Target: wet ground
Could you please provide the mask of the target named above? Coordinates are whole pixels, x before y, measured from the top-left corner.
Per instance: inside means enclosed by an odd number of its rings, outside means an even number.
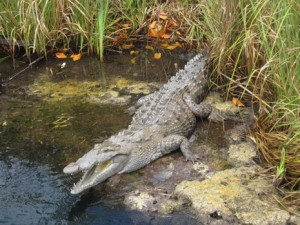
[[[72,196],[69,192],[70,187],[79,178],[67,176],[62,173],[63,167],[80,156],[91,148],[95,142],[99,142],[120,130],[127,127],[131,117],[125,110],[139,97],[154,90],[190,58],[187,54],[166,55],[159,60],[155,60],[150,56],[140,57],[137,64],[130,64],[131,55],[116,55],[107,56],[107,61],[101,66],[97,59],[84,57],[79,61],[49,59],[47,62],[40,62],[8,82],[21,67],[15,71],[11,68],[11,62],[1,63],[0,68],[1,89],[0,96],[0,224],[107,224],[200,224],[193,216],[183,212],[175,212],[166,216],[147,214],[127,209],[123,204],[124,194],[109,189],[113,180],[107,186],[104,184],[81,195]],[[122,183],[123,190],[129,192],[142,178],[142,172],[138,171],[131,174],[126,175]]]

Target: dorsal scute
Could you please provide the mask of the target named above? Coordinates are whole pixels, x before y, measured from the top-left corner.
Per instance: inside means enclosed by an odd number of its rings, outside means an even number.
[[[198,76],[203,76],[203,78],[205,78],[204,69],[206,61],[205,57],[207,53],[203,52],[198,54],[186,64],[184,68],[178,71],[175,76],[171,77],[172,78],[157,91],[153,94],[152,99],[154,99],[159,96],[159,93],[163,93],[163,97],[167,97],[174,95],[174,92],[179,94],[186,89],[186,88],[190,83],[192,81]]]

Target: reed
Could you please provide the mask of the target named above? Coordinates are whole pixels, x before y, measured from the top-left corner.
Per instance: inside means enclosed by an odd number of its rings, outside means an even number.
[[[256,121],[256,127],[252,135],[265,159],[274,169],[274,184],[280,187],[289,187],[293,192],[289,196],[289,200],[293,196],[299,201],[299,194],[300,178],[300,82],[300,66],[299,62],[300,56],[300,36],[299,32],[300,16],[300,2],[293,0],[282,1],[260,0],[226,0],[224,1],[201,1],[202,5],[198,12],[203,14],[203,20],[198,22],[200,26],[204,28],[205,35],[211,47],[211,57],[213,72],[213,81],[218,88],[223,87],[227,98],[234,96],[246,101],[250,100],[258,102],[260,106],[259,115]],[[299,203],[296,207],[300,207]]]

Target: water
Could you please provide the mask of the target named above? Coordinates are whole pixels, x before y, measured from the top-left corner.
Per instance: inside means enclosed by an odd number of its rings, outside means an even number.
[[[122,106],[107,104],[97,104],[88,100],[90,93],[98,93],[103,89],[107,89],[115,76],[129,76],[126,71],[132,75],[137,73],[143,69],[134,65],[123,65],[131,61],[129,57],[116,59],[114,55],[106,65],[105,71],[113,71],[113,75],[104,80],[99,71],[99,65],[96,59],[88,59],[75,63],[67,61],[67,70],[60,69],[61,61],[50,61],[40,65],[16,78],[11,82],[3,84],[0,94],[0,224],[14,225],[45,224],[101,224],[105,225],[122,224],[126,225],[139,224],[200,224],[194,217],[182,212],[175,212],[169,216],[164,216],[144,214],[140,212],[127,210],[123,204],[123,196],[119,193],[112,193],[105,189],[105,184],[82,194],[74,196],[70,194],[70,187],[79,177],[66,176],[62,172],[63,167],[70,162],[75,160],[92,147],[94,143],[108,137],[121,129],[126,128],[130,121],[130,116],[126,111],[127,106]],[[7,78],[13,75],[9,64],[0,64],[1,79]],[[153,69],[153,73],[157,75],[157,70],[161,71],[161,61]],[[145,76],[141,77],[134,76],[135,80],[145,80]],[[168,74],[163,74],[164,80]],[[152,74],[148,72],[146,78]],[[115,64],[122,65],[117,68]],[[83,82],[88,86],[82,86]],[[114,88],[120,90],[120,86]],[[160,81],[161,77],[155,79]]]

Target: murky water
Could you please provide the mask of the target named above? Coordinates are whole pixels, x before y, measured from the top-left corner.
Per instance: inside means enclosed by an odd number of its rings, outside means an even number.
[[[62,68],[63,61],[51,61],[40,64],[22,74],[11,82],[4,82],[0,94],[0,224],[14,224],[18,225],[39,224],[101,224],[105,225],[118,224],[199,224],[193,217],[183,213],[176,212],[168,216],[155,216],[127,210],[122,203],[123,199],[118,193],[108,193],[104,185],[83,194],[74,196],[70,195],[69,189],[78,178],[64,175],[62,171],[63,167],[89,150],[96,141],[100,141],[118,131],[128,126],[131,117],[126,112],[127,106],[121,106],[110,104],[103,104],[111,94],[108,99],[114,98],[115,92],[106,94],[95,103],[95,97],[97,93],[102,94],[101,90],[106,90],[114,81],[114,77],[130,77],[134,80],[147,80],[151,77],[154,81],[164,80],[175,71],[174,61],[175,57],[168,59],[166,63],[152,61],[147,65],[152,69],[145,69],[145,61],[137,65],[130,65],[130,57],[124,57],[112,56],[102,69],[96,59],[84,59],[76,64],[68,60],[66,68]],[[0,64],[1,79],[6,80],[14,74],[9,65]],[[126,96],[132,96],[134,91],[116,85],[113,90],[121,94],[118,98],[122,99],[122,93]],[[140,86],[141,93],[135,93],[128,101],[133,101],[145,90]],[[154,76],[163,70],[170,71],[159,76]],[[175,63],[184,64],[185,60],[177,60]],[[94,93],[92,102],[90,93]],[[84,83],[88,86],[75,85]],[[42,89],[38,87],[48,87],[48,89]]]

